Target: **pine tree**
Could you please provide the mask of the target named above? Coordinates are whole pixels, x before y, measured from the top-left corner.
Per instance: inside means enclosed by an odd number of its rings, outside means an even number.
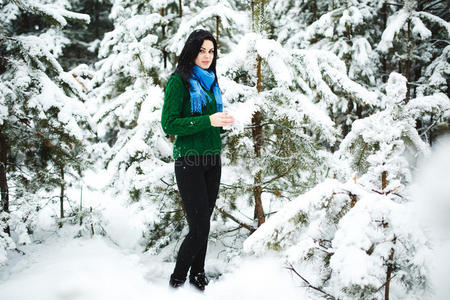
[[[446,57],[448,57],[448,47],[447,42],[450,38],[450,27],[447,21],[441,17],[449,17],[444,12],[447,4],[442,1],[421,1],[405,0],[398,6],[396,11],[389,17],[377,48],[386,61],[390,63],[385,72],[396,71],[404,75],[408,81],[408,87],[405,101],[420,96],[432,95],[436,92],[448,93],[448,75]],[[429,143],[433,142],[439,131],[448,130],[448,116],[429,114],[419,120],[417,125],[421,133]],[[437,12],[439,15],[432,14]]]
[[[346,74],[351,80],[374,92],[381,82],[378,69],[379,63],[379,58],[374,45],[379,29],[377,21],[381,7],[377,2],[362,0],[360,1],[317,1],[313,6],[315,20],[307,26],[304,30],[300,30],[289,36],[285,43],[288,47],[292,48],[329,50],[345,63]],[[356,97],[352,95],[345,95],[339,90],[330,85],[331,89],[340,99],[328,107],[331,116],[341,129],[344,136],[349,132],[351,123],[355,120],[369,115],[379,108],[377,101],[369,101],[362,97]],[[311,11],[302,11],[296,19],[310,19]]]
[[[221,83],[225,98],[231,103],[227,110],[235,114],[238,121],[236,126],[228,135],[224,155],[229,161],[226,166],[237,176],[234,180],[224,179],[224,190],[221,194],[226,200],[219,209],[226,217],[230,217],[236,209],[255,222],[238,222],[251,231],[264,222],[265,218],[272,211],[265,211],[264,206],[276,210],[283,201],[313,186],[324,174],[326,167],[319,164],[319,160],[326,161],[326,153],[319,150],[321,144],[330,145],[335,141],[336,133],[332,122],[322,110],[311,102],[311,90],[305,79],[312,80],[305,76],[302,67],[312,63],[318,58],[305,57],[305,53],[289,51],[273,40],[266,39],[260,34],[253,33],[246,35],[229,55],[219,61],[219,72],[222,76]],[[254,20],[262,22],[252,26],[258,30],[264,29],[264,22],[261,14],[263,9],[259,6],[254,8]]]
[[[328,6],[329,1],[325,1],[315,0],[311,1],[303,0],[298,1],[288,0],[280,0],[278,1],[268,1],[266,10],[267,14],[267,19],[270,20],[268,32],[270,38],[274,39],[284,45],[292,46],[294,48],[300,46],[299,37],[306,27],[316,21],[321,16]]]
[[[325,177],[330,167],[329,152],[334,150],[334,144],[338,138],[338,132],[327,114],[340,116],[339,112],[347,108],[347,98],[354,98],[367,105],[378,105],[378,96],[347,77],[345,64],[331,52],[311,49],[301,50],[291,50],[284,48],[278,43],[257,34],[247,34],[233,51],[218,63],[218,71],[222,75],[221,84],[225,99],[231,102],[229,110],[237,115],[238,125],[228,136],[224,154],[230,160],[228,165],[237,178],[232,181],[225,180],[223,194],[226,201],[219,210],[225,217],[231,217],[242,226],[252,231],[264,222],[264,218],[278,208],[283,202],[311,188]],[[254,19],[263,23],[252,26],[259,30],[266,30],[267,26],[260,13],[264,10],[260,7],[253,8],[255,15]],[[256,223],[242,221],[232,212],[236,209],[251,219],[253,217]],[[268,213],[264,208],[268,206],[272,207]],[[252,213],[248,212],[250,207],[254,207]],[[245,169],[241,166],[245,161]],[[250,206],[243,205],[247,202]]]
[[[423,68],[433,62],[435,58],[439,57],[446,45],[444,41],[450,39],[450,27],[447,21],[429,12],[440,6],[445,5],[442,1],[432,1],[433,3],[428,4],[424,1],[404,0],[403,4],[399,4],[396,11],[389,17],[377,48],[391,63],[392,67],[388,72],[394,70],[404,75],[408,81],[407,100],[416,96],[416,82],[423,73]]]
[[[0,2],[0,14],[4,26],[0,36],[1,43],[0,50],[1,63],[0,74],[0,146],[1,166],[0,170],[2,203],[2,227],[7,234],[14,232],[19,244],[29,242],[28,234],[32,231],[33,218],[42,205],[42,199],[35,194],[43,190],[50,192],[56,188],[60,189],[61,217],[64,217],[63,202],[67,199],[63,191],[69,176],[78,177],[86,165],[87,158],[84,152],[89,124],[89,117],[82,102],[86,99],[81,86],[72,76],[64,71],[56,59],[60,49],[51,48],[51,42],[57,40],[52,34],[59,30],[51,28],[40,34],[26,31],[28,29],[15,25],[27,23],[20,20],[31,15],[42,16],[46,21],[61,27],[67,25],[67,20],[89,22],[89,16],[66,11],[60,3],[51,6],[35,2],[27,2],[16,0],[8,3]],[[2,245],[12,245],[7,241]]]
[[[99,54],[101,59],[96,65],[97,70],[93,80],[93,89],[89,97],[99,106],[94,115],[99,141],[107,144],[101,159],[110,174],[110,188],[119,201],[123,201],[125,205],[136,205],[154,217],[148,220],[148,227],[143,234],[143,241],[145,248],[155,251],[168,244],[163,241],[175,239],[181,234],[179,228],[183,223],[183,214],[173,175],[171,160],[172,153],[170,140],[165,136],[160,125],[160,119],[163,100],[163,87],[173,67],[173,59],[165,49],[168,38],[177,27],[178,9],[175,1],[115,1],[112,8],[111,16],[114,21],[114,30],[106,34],[100,45]]]
[[[86,14],[90,16],[90,21],[88,24],[84,23],[71,23],[64,29],[64,36],[69,40],[63,49],[60,60],[62,67],[66,70],[72,69],[81,64],[91,65],[97,60],[99,44],[102,39],[105,32],[112,30],[112,22],[108,17],[112,5],[110,0],[70,0],[70,9],[75,12]]]
[[[168,42],[168,50],[173,53],[181,53],[184,43],[191,32],[196,29],[201,28],[210,31],[215,37],[220,51],[219,54],[230,52],[242,35],[243,31],[247,29],[248,25],[246,19],[245,13],[236,11],[232,2],[228,1],[221,1],[217,4],[215,0],[203,5],[193,5],[190,1],[190,7],[186,10],[177,30]]]
[[[178,13],[180,8],[177,1],[150,1],[140,5],[135,1],[116,1],[113,6],[111,15],[115,21],[115,30],[106,34],[101,44],[99,54],[102,59],[98,62],[92,97],[101,100],[101,106],[94,117],[98,125],[97,129],[100,140],[108,143],[110,147],[103,158],[108,171],[112,174],[111,186],[118,196],[126,201],[152,210],[153,219],[148,221],[148,227],[143,234],[143,241],[145,248],[155,251],[167,245],[169,241],[177,239],[184,224],[183,211],[172,170],[171,149],[171,138],[165,136],[160,127],[160,117],[163,98],[162,88],[175,67],[174,60],[180,45],[184,44],[186,37],[180,33],[190,33],[191,25],[195,27],[199,21],[210,20],[213,25],[219,24],[220,38],[228,36],[223,33],[237,32],[239,22],[231,8],[220,5],[204,7],[203,4],[195,9],[200,11],[198,19],[193,18],[193,7],[182,6],[182,18]],[[216,16],[220,16],[222,21],[216,24]]]
[[[415,117],[423,111],[432,109],[440,111],[448,109],[447,97],[439,93],[428,99],[413,99],[407,105],[403,102],[406,96],[406,78],[394,72],[389,79],[386,94],[383,98],[386,109],[353,123],[352,130],[344,139],[335,155],[335,160],[341,161],[336,176],[347,183],[341,183],[336,180],[327,180],[289,204],[270,219],[268,223],[256,231],[245,243],[246,250],[260,254],[270,251],[280,251],[294,270],[299,270],[301,278],[307,285],[326,296],[336,298],[389,299],[390,286],[395,285],[397,295],[401,292],[402,298],[412,297],[430,289],[426,261],[410,259],[413,257],[425,257],[429,251],[428,238],[409,210],[409,196],[405,188],[411,180],[411,172],[418,157],[406,159],[407,152],[425,156],[429,153],[429,146],[421,140],[415,126]]]
[[[153,0],[144,2],[135,0],[117,0],[113,2],[110,16],[114,21],[114,25],[117,31],[125,22],[132,23],[133,18],[137,18],[146,16],[148,17],[152,16],[151,26],[145,25],[146,30],[151,29],[151,34],[158,38],[153,44],[153,48],[159,50],[162,58],[163,65],[160,76],[163,80],[168,78],[168,72],[172,69],[175,62],[175,56],[170,54],[167,49],[168,39],[177,32],[182,14],[182,1],[170,0]],[[141,38],[146,35],[141,33]]]

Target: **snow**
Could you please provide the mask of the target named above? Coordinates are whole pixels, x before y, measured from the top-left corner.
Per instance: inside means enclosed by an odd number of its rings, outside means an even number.
[[[45,41],[35,36],[21,36],[16,39],[21,43],[23,48],[25,49],[27,54],[30,58],[35,57],[42,58],[48,63],[59,73],[63,73],[63,69],[49,50],[49,48]],[[47,68],[41,60],[36,60],[35,58],[34,62],[39,66],[39,69],[44,70]]]
[[[386,52],[392,47],[392,43],[395,35],[401,30],[407,20],[409,16],[409,12],[405,9],[401,9],[396,13],[388,18],[387,26],[382,35],[381,40],[377,46],[378,50],[383,51],[381,52]]]
[[[55,83],[46,76],[42,75],[40,81],[42,86],[40,94],[31,98],[28,106],[37,108],[41,110],[46,111],[52,107],[59,108],[58,119],[62,122],[68,133],[74,136],[79,140],[83,139],[84,134],[74,118],[78,118],[78,121],[89,118],[85,111],[83,104],[76,99],[70,98],[64,94],[62,90],[57,87]],[[47,118],[44,114],[43,119]]]
[[[447,32],[447,38],[450,38],[450,22],[446,21],[441,18],[437,16],[424,11],[420,11],[418,12],[414,12],[413,15],[419,17],[420,17],[436,24]]]
[[[421,80],[422,85],[418,89],[418,95],[424,95],[425,90],[429,89],[433,89],[437,88],[442,87],[442,91],[448,91],[447,79],[450,74],[450,64],[448,58],[450,55],[450,45],[444,48],[441,55],[434,60],[426,69],[424,75],[428,77],[428,80],[422,77]]]
[[[306,34],[306,38],[309,39],[313,38],[316,35],[322,35],[326,37],[332,37],[333,31],[333,27],[328,25],[332,24],[332,17],[334,13],[335,15],[335,11],[332,11],[327,13],[323,15],[316,21],[307,28]]]
[[[2,93],[6,92],[7,88],[3,83],[0,83],[0,89],[3,91],[5,91],[0,94],[0,125],[4,124],[3,123],[3,120],[7,118],[8,116],[8,107],[6,106],[4,94]]]
[[[290,84],[292,80],[293,76],[289,68],[284,60],[289,59],[289,52],[285,49],[277,42],[273,40],[263,39],[257,39],[254,46],[256,51],[262,59],[268,63],[271,69],[274,73],[275,79],[281,87],[287,88]]]
[[[412,31],[413,35],[417,36],[420,39],[424,40],[429,38],[432,36],[432,32],[424,25],[421,19],[416,17],[412,17],[411,20],[413,26]]]
[[[404,100],[406,96],[407,90],[407,85],[406,87],[407,80],[404,76],[398,73],[394,72],[392,72],[389,77],[388,82],[389,87],[386,90],[386,94],[391,102],[396,103],[398,103]]]
[[[0,23],[5,24],[7,24],[15,20],[20,12],[20,10],[15,4],[11,3],[6,3],[6,5],[3,1],[0,11]]]
[[[244,242],[244,251],[263,257],[273,252],[282,256],[287,263],[295,265],[310,280],[338,298],[350,299],[358,294],[352,294],[352,289],[357,286],[377,289],[382,286],[386,277],[386,260],[389,256],[391,249],[395,249],[395,263],[403,268],[408,268],[409,273],[405,280],[418,280],[429,272],[430,251],[427,245],[428,239],[410,206],[395,202],[392,198],[367,190],[363,185],[352,182],[343,183],[328,179],[286,205],[260,227]],[[409,291],[401,289],[397,282],[392,282],[400,297],[404,297]],[[352,208],[348,207],[351,193],[357,200]],[[320,260],[328,256],[329,266]],[[340,213],[345,215],[338,220]],[[414,259],[407,258],[408,254]]]
[[[293,283],[291,276],[276,259],[270,258],[256,260],[251,258],[243,259],[233,266],[234,270],[217,280],[212,280],[204,294],[200,294],[187,284],[179,290],[171,290],[168,285],[168,280],[173,263],[164,262],[153,256],[123,250],[101,237],[75,239],[60,237],[53,237],[44,244],[31,246],[24,251],[29,252],[25,257],[17,256],[7,269],[1,271],[0,293],[3,300],[28,300],[32,298],[38,300],[57,300],[68,299],[81,300],[148,299],[203,299],[226,300],[231,298],[242,299],[272,299],[279,297],[286,299],[296,299],[303,294]]]
[[[169,43],[168,50],[174,53],[180,54],[185,41],[191,32],[196,29],[205,29],[205,24],[208,20],[215,23],[214,17],[220,17],[221,28],[226,29],[230,29],[231,27],[244,28],[249,27],[245,13],[236,11],[224,4],[219,3],[216,5],[207,7],[202,10],[190,18],[183,19],[176,34],[170,39]]]
[[[244,243],[243,248],[245,252],[259,254],[263,253],[270,236],[275,237],[277,240],[280,236],[281,246],[285,245],[289,246],[290,242],[285,238],[283,236],[289,237],[292,233],[294,237],[299,235],[300,231],[296,232],[299,228],[296,228],[296,218],[300,216],[298,211],[306,211],[311,207],[315,207],[320,206],[322,195],[331,194],[333,189],[337,187],[339,183],[334,180],[326,180],[307,193],[300,196],[294,201],[289,202],[283,209],[279,211],[266,222],[259,227],[257,231],[250,236]],[[287,223],[292,224],[289,226],[283,227],[282,225]],[[313,235],[307,234],[302,237],[307,238]],[[282,231],[279,230],[281,226]],[[319,229],[319,227],[314,228]]]
[[[366,286],[370,284],[374,286],[380,286],[384,283],[375,277],[373,269],[383,269],[383,261],[376,257],[370,257],[364,250],[353,247],[341,247],[334,255],[330,262],[331,267],[339,279],[339,283],[345,286],[357,285]]]
[[[448,217],[450,214],[450,176],[447,175],[450,168],[450,136],[447,134],[436,141],[430,157],[426,160],[422,161],[415,175],[414,181],[411,187],[411,193],[415,199],[414,208],[417,217],[421,222],[424,227],[428,228],[430,234],[434,245],[432,254],[433,262],[431,267],[432,273],[432,278],[436,289],[436,293],[433,299],[447,299],[450,294],[450,287],[448,284],[448,279],[450,275],[450,221]]]
[[[33,0],[24,1],[22,0],[15,0],[14,2],[21,8],[25,10],[34,11],[38,11],[39,13],[51,18],[61,26],[63,27],[67,25],[66,17],[68,19],[78,20],[86,23],[90,23],[90,16],[86,14],[82,14],[69,11],[57,5],[45,4],[40,3]]]
[[[97,174],[90,172],[85,176],[84,203],[102,211],[108,237],[97,235],[90,237],[72,238],[77,230],[77,226],[65,226],[57,232],[48,231],[47,236],[41,245],[36,243],[20,247],[26,254],[11,253],[7,266],[0,270],[0,293],[2,300],[28,300],[32,297],[37,300],[50,300],[71,299],[78,300],[151,299],[198,299],[227,300],[231,298],[242,299],[273,299],[279,296],[287,300],[305,296],[303,290],[297,287],[290,272],[284,268],[283,263],[275,257],[256,258],[249,256],[236,257],[227,263],[215,258],[215,254],[208,254],[206,272],[213,274],[219,270],[224,275],[212,279],[204,295],[200,294],[186,283],[184,287],[178,290],[173,290],[168,287],[168,280],[174,264],[173,260],[167,262],[164,256],[153,255],[148,252],[143,253],[137,244],[145,215],[137,213],[136,207],[127,207],[115,200],[108,194],[101,191],[107,183],[104,173]]]
[[[185,1],[182,19],[175,8],[179,2],[172,0],[137,1],[115,0],[110,16],[114,19],[114,30],[92,44],[99,47],[99,61],[92,66],[82,65],[65,73],[58,60],[69,41],[61,29],[53,28],[22,34],[13,27],[22,10],[42,15],[62,27],[70,20],[89,22],[89,16],[67,11],[70,0],[16,0],[1,7],[0,20],[5,27],[8,67],[0,76],[0,125],[4,128],[24,125],[17,121],[28,114],[27,109],[36,109],[39,116],[33,122],[47,120],[50,108],[58,108],[57,125],[79,140],[92,142],[86,131],[93,130],[100,142],[87,146],[88,156],[97,160],[93,169],[85,172],[82,179],[66,179],[66,217],[62,230],[57,226],[59,210],[56,193],[48,190],[18,198],[14,193],[20,182],[11,180],[13,211],[0,217],[0,230],[8,221],[12,231],[11,237],[0,231],[0,300],[43,299],[225,299],[311,299],[318,295],[284,267],[291,264],[312,283],[340,299],[377,298],[382,292],[371,293],[383,287],[390,254],[394,253],[395,277],[392,281],[391,299],[428,299],[434,284],[437,298],[447,299],[450,292],[446,280],[450,276],[449,165],[450,138],[439,139],[430,148],[416,128],[417,121],[447,122],[450,115],[450,100],[446,94],[449,68],[450,45],[443,49],[434,40],[450,37],[450,23],[426,12],[415,12],[415,1],[404,1],[404,7],[391,6],[386,30],[381,32],[376,22],[383,2],[357,1],[318,3],[319,19],[313,22],[310,5],[303,1],[271,1],[267,16],[275,19],[269,35],[250,33],[248,14],[237,1]],[[226,111],[237,119],[224,135],[223,180],[217,206],[228,210],[241,222],[256,227],[251,202],[256,173],[262,169],[264,182],[262,201],[268,220],[247,239],[248,232],[215,213],[212,223],[206,270],[212,281],[205,294],[201,295],[187,285],[178,291],[169,290],[167,283],[181,239],[187,229],[173,226],[184,221],[170,219],[164,224],[162,214],[180,213],[171,157],[171,142],[160,128],[163,88],[188,35],[195,28],[215,29],[216,17],[220,17],[218,74]],[[406,101],[407,81],[403,75],[392,72],[386,85],[381,83],[380,59],[386,59],[387,69],[395,68],[405,53],[395,47],[404,42],[405,24],[410,21],[419,67],[423,64],[421,78],[414,78],[418,97]],[[251,132],[253,114],[261,111],[265,139],[261,157],[254,157],[254,142]],[[153,224],[164,226],[156,234],[156,246],[145,246]],[[258,55],[262,60],[262,90],[257,92],[256,65]],[[296,168],[287,176],[278,178],[275,168],[289,166],[291,161]],[[345,126],[352,129],[345,137],[338,131]],[[163,50],[168,51],[167,66],[163,67]],[[33,174],[24,172],[24,179],[33,180]],[[18,150],[18,161],[28,153]],[[382,174],[386,175],[386,186],[382,186]],[[84,223],[76,226],[82,214]],[[167,8],[163,17],[159,8]],[[49,166],[44,172],[55,172]],[[363,110],[356,116],[356,107]]]
[[[439,113],[444,112],[450,110],[450,100],[446,94],[440,93],[436,93],[429,96],[420,96],[411,100],[407,105],[408,110],[415,115],[419,115],[420,113],[427,112],[435,112]]]
[[[338,33],[342,33],[346,31],[346,25],[355,26],[361,24],[363,21],[363,16],[358,8],[354,6],[352,6],[345,10],[344,11],[340,19],[337,27],[337,31]]]

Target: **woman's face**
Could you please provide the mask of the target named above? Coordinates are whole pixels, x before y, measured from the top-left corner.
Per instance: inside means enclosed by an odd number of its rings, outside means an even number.
[[[213,60],[214,56],[214,45],[212,41],[208,40],[204,40],[199,52],[194,62],[196,65],[204,69],[208,69],[210,66]]]

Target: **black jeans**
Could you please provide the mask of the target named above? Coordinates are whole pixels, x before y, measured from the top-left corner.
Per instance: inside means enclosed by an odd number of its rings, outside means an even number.
[[[186,278],[189,268],[191,269],[191,274],[196,274],[204,271],[205,258],[207,249],[207,244],[210,226],[210,220],[215,204],[219,189],[221,173],[221,162],[220,155],[206,155],[202,156],[189,156],[178,158],[175,162],[175,172],[178,188],[183,202],[187,220],[189,227],[189,231],[182,243],[179,250],[174,271],[172,277],[182,280]]]

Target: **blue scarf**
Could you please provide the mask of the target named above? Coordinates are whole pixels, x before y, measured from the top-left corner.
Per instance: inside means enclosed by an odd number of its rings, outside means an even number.
[[[211,88],[211,86],[215,80],[215,75],[213,71],[203,69],[196,65],[195,64],[192,71],[190,80],[189,80],[191,87],[189,91],[190,92],[191,110],[192,113],[202,113],[202,107],[206,105],[207,98],[209,104],[212,100],[208,94],[204,90],[205,88],[208,92]],[[223,110],[222,99],[221,92],[216,81],[213,87],[213,92],[216,102],[217,112],[222,112]]]

